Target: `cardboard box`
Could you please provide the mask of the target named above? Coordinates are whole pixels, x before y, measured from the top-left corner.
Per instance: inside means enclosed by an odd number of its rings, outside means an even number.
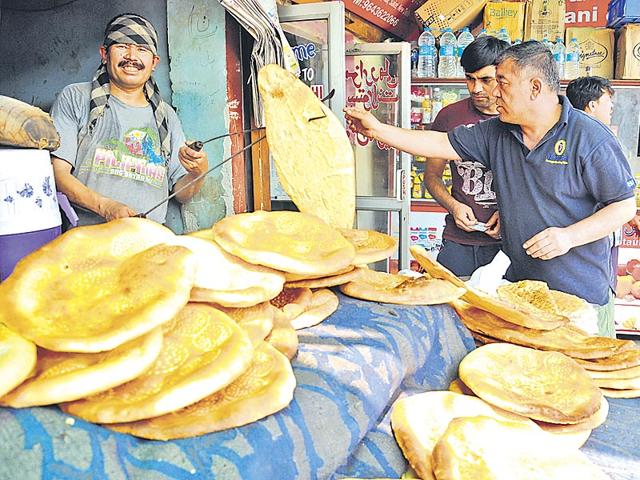
[[[566,0],[565,28],[574,27],[607,27],[607,14],[610,0]]]
[[[620,30],[617,42],[615,78],[620,79],[640,79],[640,25],[636,24],[627,24]]]
[[[484,27],[489,34],[496,35],[501,28],[506,28],[510,38],[513,41],[524,38],[524,23],[525,3],[507,2],[490,2],[485,6],[483,15]]]
[[[566,33],[565,44],[568,45],[572,38],[576,38],[580,46],[580,76],[598,76],[609,79],[613,78],[614,68],[614,29],[604,28],[578,27],[580,28],[567,28]]]
[[[554,41],[557,36],[564,38],[565,0],[528,0],[526,6],[524,34],[524,40],[535,40],[542,41],[546,32],[550,41]]]
[[[419,23],[426,25],[435,30],[442,30],[447,27],[451,27],[453,31],[459,30],[473,22],[476,17],[480,15],[488,0],[427,0],[422,6],[415,11],[416,18]]]

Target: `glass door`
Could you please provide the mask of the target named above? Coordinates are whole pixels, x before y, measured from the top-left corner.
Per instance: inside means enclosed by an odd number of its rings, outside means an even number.
[[[319,98],[324,98],[334,89],[334,95],[324,102],[344,124],[344,107],[345,37],[344,3],[337,1],[327,2],[285,6],[278,6],[278,14],[283,31],[299,62],[301,71],[300,79],[311,88]],[[273,161],[271,161],[270,177],[272,209],[290,209],[295,208],[279,182]]]
[[[410,188],[408,176],[410,169],[410,155],[396,150],[383,143],[371,140],[353,132],[348,132],[354,148],[356,162],[357,228],[375,230],[398,237],[398,253],[383,265],[376,265],[376,269],[391,271],[409,268],[408,235],[408,221],[410,206]],[[357,44],[347,50],[346,69],[346,105],[351,106],[360,106],[370,111],[382,122],[405,128],[410,128],[410,43]]]

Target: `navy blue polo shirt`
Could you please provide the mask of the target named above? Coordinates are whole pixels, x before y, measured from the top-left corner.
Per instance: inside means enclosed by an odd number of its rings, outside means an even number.
[[[565,97],[559,97],[562,108],[560,119],[531,152],[524,144],[520,126],[501,122],[497,117],[470,127],[461,126],[448,133],[451,144],[460,157],[476,160],[493,170],[493,184],[500,214],[503,249],[513,262],[506,275],[511,282],[528,279],[545,281],[550,288],[576,295],[594,304],[603,305],[608,302],[610,283],[610,242],[608,237],[569,250],[566,254],[550,260],[531,259],[522,246],[524,242],[548,227],[566,227],[590,216],[602,207],[634,196],[635,182],[629,165],[616,138],[606,126],[579,110],[574,109]]]

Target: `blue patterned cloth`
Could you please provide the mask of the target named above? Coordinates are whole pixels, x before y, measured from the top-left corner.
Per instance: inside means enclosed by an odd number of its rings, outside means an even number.
[[[0,408],[0,479],[187,479],[211,478],[252,480],[337,478],[349,474],[399,477],[407,467],[390,433],[388,418],[390,404],[403,392],[444,389],[455,376],[458,363],[473,347],[473,340],[449,306],[409,307],[360,301],[340,295],[340,308],[321,325],[299,332],[300,343],[299,352],[293,364],[297,385],[293,401],[288,408],[261,421],[239,428],[188,439],[164,442],[143,440],[76,419],[73,425],[66,422],[70,417],[54,407],[23,409]]]

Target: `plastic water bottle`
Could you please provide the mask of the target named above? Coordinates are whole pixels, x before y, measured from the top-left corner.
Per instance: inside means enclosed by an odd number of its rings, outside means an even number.
[[[431,122],[435,121],[436,116],[442,108],[442,95],[439,88],[434,88],[431,103]]]
[[[486,36],[487,34],[486,29],[483,28],[478,35],[477,39],[478,38],[479,38],[483,36]]]
[[[522,39],[518,38],[514,41],[513,45],[517,45],[521,43],[522,43]]]
[[[499,40],[502,40],[506,42],[510,45],[511,44],[511,40],[509,35],[505,27],[502,27],[498,32],[496,36]]]
[[[457,45],[457,40],[450,27],[446,27],[440,39],[439,63],[438,68],[438,77],[445,78],[455,78],[456,74],[456,65],[457,61],[456,57]]]
[[[425,26],[423,32],[418,39],[418,56],[417,75],[422,78],[429,77],[436,77],[436,66],[437,62],[435,42],[435,38],[428,26]]]
[[[411,63],[411,74],[412,78],[414,78],[418,77],[417,69],[418,59],[418,48],[417,41],[415,40],[411,42],[411,53],[410,57]]]
[[[474,36],[470,31],[468,27],[465,27],[458,37],[457,42],[458,46],[457,77],[464,78],[465,74],[464,70],[460,64],[460,60],[465,49],[468,45],[474,41]]]
[[[558,36],[552,51],[553,55],[554,61],[556,65],[560,79],[563,79],[565,74],[565,62],[566,50],[562,38]]]
[[[571,40],[567,46],[566,51],[566,57],[564,73],[564,78],[566,79],[573,80],[579,76],[580,64],[580,48],[577,40],[574,36]]]
[[[545,33],[543,38],[542,42],[549,50],[553,52],[553,42],[550,41],[547,33]]]

